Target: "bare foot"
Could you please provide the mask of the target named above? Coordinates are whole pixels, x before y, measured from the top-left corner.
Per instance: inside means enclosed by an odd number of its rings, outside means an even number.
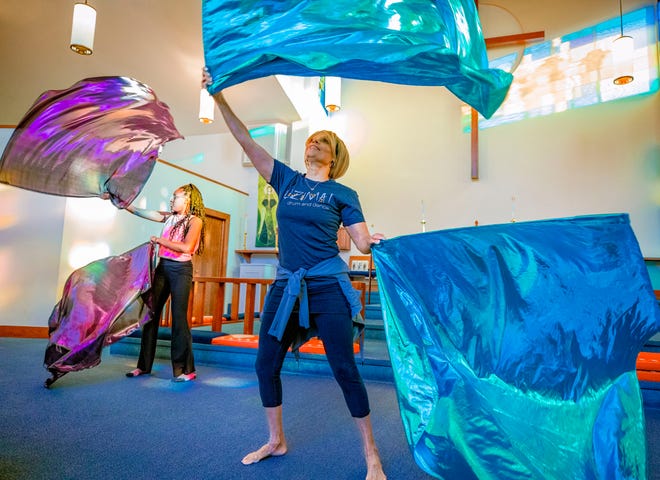
[[[287,446],[285,442],[279,442],[281,443],[273,444],[267,443],[257,450],[248,454],[242,459],[241,464],[248,465],[256,463],[268,457],[273,456],[281,456],[287,454]]]
[[[367,471],[366,480],[386,480],[386,476],[383,470],[381,462],[379,457],[376,452],[375,458],[372,456],[368,456],[367,461]]]
[[[378,468],[369,468],[367,473],[366,480],[386,480],[386,476],[381,466],[376,467]]]

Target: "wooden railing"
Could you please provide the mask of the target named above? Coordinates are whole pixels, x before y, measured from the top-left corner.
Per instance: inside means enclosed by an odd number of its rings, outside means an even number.
[[[231,323],[244,322],[243,333],[248,334],[254,334],[255,312],[262,312],[268,285],[272,283],[273,279],[219,277],[193,277],[193,286],[191,292],[188,310],[188,319],[190,328],[211,325],[211,330],[221,332],[223,323]],[[365,298],[366,284],[362,282],[352,282],[353,287],[360,292],[362,307],[362,315],[365,315]],[[171,327],[171,315],[169,299],[163,311],[160,326]],[[229,313],[225,315],[225,298],[226,300],[229,287],[231,294],[231,307]],[[241,303],[241,285],[245,285],[245,295]],[[257,288],[260,284],[262,288]],[[239,312],[243,312],[242,316]]]
[[[261,279],[218,277],[193,277],[193,282],[188,309],[188,319],[190,327],[211,326],[212,331],[222,331],[222,323],[229,323],[244,322],[244,333],[253,334],[255,313],[262,310],[268,285],[272,283],[274,279]],[[168,300],[161,319],[161,326],[171,327],[171,318],[170,305]],[[225,316],[225,302],[228,287],[231,294],[231,309]],[[245,285],[245,293],[244,304],[240,306],[241,294],[241,285]],[[257,291],[261,292],[257,300]],[[256,287],[262,284],[262,288]]]

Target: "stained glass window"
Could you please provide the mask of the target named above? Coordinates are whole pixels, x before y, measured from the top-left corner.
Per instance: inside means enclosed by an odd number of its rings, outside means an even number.
[[[634,38],[634,56],[632,62],[634,81],[626,85],[614,85],[615,65],[612,53],[613,42],[621,33],[621,18],[617,17],[564,36],[529,46],[521,53],[513,53],[490,61],[490,67],[510,71],[518,63],[513,73],[514,79],[506,99],[490,120],[480,116],[479,128],[483,129],[520,120],[557,113],[567,110],[657,91],[659,87],[657,51],[657,20],[653,7],[645,7],[623,15],[623,32]],[[463,132],[470,132],[470,106],[463,105]]]

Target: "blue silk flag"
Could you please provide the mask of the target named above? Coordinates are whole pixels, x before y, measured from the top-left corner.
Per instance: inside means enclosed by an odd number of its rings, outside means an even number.
[[[494,113],[504,100],[512,80],[511,74],[497,69],[489,69],[485,44],[474,0],[404,0],[393,2],[354,0],[203,0],[202,25],[205,61],[214,82],[207,89],[212,93],[248,80],[276,74],[299,76],[332,76],[412,85],[443,86],[488,118]]]
[[[440,479],[646,479],[645,434],[641,394],[635,370],[636,356],[647,339],[660,329],[660,316],[650,280],[627,214],[593,216],[464,228],[405,236],[385,241],[373,248],[389,348],[405,432],[417,464],[428,473]]]

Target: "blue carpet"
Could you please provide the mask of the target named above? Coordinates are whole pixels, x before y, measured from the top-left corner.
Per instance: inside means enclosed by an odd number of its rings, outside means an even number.
[[[284,419],[289,445],[289,454],[250,466],[243,466],[239,459],[265,441],[267,433],[254,373],[249,369],[235,369],[198,365],[199,380],[185,384],[172,383],[168,359],[157,359],[153,376],[128,379],[123,374],[135,366],[135,358],[112,355],[106,350],[101,364],[97,368],[65,375],[49,390],[41,386],[48,375],[42,365],[46,339],[0,338],[0,367],[5,374],[0,379],[0,480],[78,479],[156,479],[161,480],[176,479],[363,480],[365,472],[357,430],[349,415],[338,387],[331,377],[285,374],[283,378],[285,396]],[[431,479],[415,463],[406,444],[393,385],[388,382],[367,381],[375,434],[388,478],[406,480]],[[647,424],[648,480],[660,480],[660,407],[646,406],[645,415]]]
[[[0,376],[0,478],[4,480],[71,479],[186,479],[352,480],[365,478],[365,471],[357,429],[346,408],[339,388],[332,378],[295,375],[283,375],[285,397],[284,418],[290,453],[250,466],[243,466],[240,461],[244,454],[259,447],[266,440],[267,431],[259,398],[255,375],[251,370],[198,366],[198,381],[182,384],[171,383],[170,361],[158,358],[152,377],[125,378],[124,373],[135,367],[135,358],[104,354],[100,365],[92,369],[65,375],[48,390],[41,385],[48,376],[42,365],[46,339],[0,338],[0,369],[7,374]],[[366,382],[371,401],[374,431],[389,479],[432,479],[417,467],[406,444],[393,385],[385,382]]]

